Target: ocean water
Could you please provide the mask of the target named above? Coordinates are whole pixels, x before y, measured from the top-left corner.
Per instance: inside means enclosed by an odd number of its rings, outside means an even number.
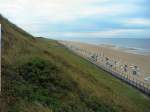
[[[150,38],[142,38],[144,39],[140,38],[89,38],[91,39],[87,38],[89,39],[85,38],[77,38],[72,40],[83,42],[92,44],[101,45],[101,44],[114,46],[115,48],[119,48],[123,49],[128,52],[137,53],[143,55],[150,55]]]

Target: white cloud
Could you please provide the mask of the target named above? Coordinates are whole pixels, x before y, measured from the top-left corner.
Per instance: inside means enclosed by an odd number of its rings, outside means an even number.
[[[115,18],[110,18],[111,19],[116,19],[114,20],[119,21],[118,19],[121,15],[125,16],[127,14],[131,14],[139,11],[139,6],[127,0],[129,2],[115,2],[120,0],[67,0],[0,0],[0,12],[14,23],[18,25],[31,33],[40,35],[38,34],[50,35],[50,33],[42,30],[45,29],[41,26],[46,26],[46,24],[57,23],[61,23],[66,22],[64,23],[70,22],[74,22],[74,20],[79,20],[79,22],[81,18],[93,18],[97,16],[106,18],[109,20],[109,16],[115,16]],[[74,33],[70,32],[59,33],[55,32],[51,35],[58,36],[66,36],[91,37],[101,37],[99,36],[105,37],[103,36],[110,37],[125,34],[134,34],[138,31],[139,32],[144,32],[140,30],[130,30],[121,29],[117,30],[102,31],[96,32],[87,32],[83,33],[77,32]],[[123,21],[125,25],[126,24],[150,25],[150,20],[140,19],[134,19],[127,21],[128,20]]]
[[[126,24],[131,25],[139,25],[146,26],[150,26],[150,19],[140,18],[132,18],[134,19],[129,19],[124,21]]]
[[[0,10],[2,13],[3,14],[7,16],[11,19],[19,24],[31,22],[38,21],[40,20],[41,22],[45,21],[50,22],[56,22],[69,21],[79,19],[88,16],[98,15],[103,16],[115,15],[129,13],[133,11],[132,9],[136,9],[136,6],[127,4],[120,4],[104,5],[106,4],[99,6],[98,4],[96,7],[95,3],[96,4],[108,3],[113,0],[42,0],[44,1],[38,0],[8,0],[1,0],[0,3]],[[126,10],[125,7],[128,7]],[[42,21],[41,19],[42,17]]]
[[[110,30],[103,31],[91,32],[65,32],[59,33],[61,32],[57,33],[59,32],[51,32],[50,35],[52,35],[54,37],[71,37],[69,38],[74,37],[86,37],[84,38],[91,37],[97,37],[101,38],[102,37],[109,38],[121,36],[130,35],[146,34],[149,33],[149,30],[137,29],[114,29]]]

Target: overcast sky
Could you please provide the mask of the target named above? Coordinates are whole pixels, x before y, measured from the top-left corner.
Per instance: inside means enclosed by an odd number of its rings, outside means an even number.
[[[0,0],[0,13],[11,21],[35,36],[39,36],[59,39],[66,38],[80,37],[87,38],[91,38],[95,37],[102,38],[114,38],[112,37],[119,38],[150,38],[150,0]]]

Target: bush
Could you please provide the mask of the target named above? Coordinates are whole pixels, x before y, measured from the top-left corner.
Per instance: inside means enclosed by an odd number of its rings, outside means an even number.
[[[57,88],[61,89],[65,89],[71,91],[76,85],[76,84],[70,77],[66,77],[65,73],[64,75],[60,68],[54,64],[49,62],[49,61],[41,59],[34,59],[29,62],[25,64],[20,67],[19,68],[19,73],[23,78],[26,81],[32,84],[43,87],[43,88],[47,88],[52,89],[52,90]]]
[[[16,67],[15,71],[17,71],[17,73],[21,80],[20,81],[16,81],[15,84],[14,89],[16,92],[15,94],[23,99],[28,101],[31,102],[37,101],[44,105],[46,105],[57,109],[60,104],[60,97],[66,96],[68,93],[74,90],[74,88],[77,88],[77,83],[73,81],[74,80],[70,77],[64,74],[63,73],[59,67],[55,65],[55,64],[43,59],[37,58],[35,58],[29,61],[30,62],[25,63],[18,67]]]
[[[46,107],[48,106],[50,108],[54,110],[54,112],[115,112],[117,111],[110,106],[104,103],[99,99],[96,97],[90,96],[89,92],[83,90],[81,91],[78,86],[76,82],[70,77],[62,71],[62,68],[61,68],[55,64],[43,59],[38,58],[34,58],[18,67],[6,69],[5,73],[7,73],[10,83],[11,84],[7,86],[10,88],[9,93],[10,98],[14,98],[16,100],[10,100],[13,101],[10,105],[10,110],[18,112],[21,111],[21,104],[18,102],[27,102],[32,103],[37,102]],[[73,93],[74,96],[69,96],[70,93]],[[8,89],[7,92],[8,94]]]

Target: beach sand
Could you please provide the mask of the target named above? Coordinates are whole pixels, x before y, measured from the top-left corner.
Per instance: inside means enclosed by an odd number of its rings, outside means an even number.
[[[82,49],[88,50],[89,51],[93,53],[103,53],[104,55],[105,56],[110,58],[111,59],[121,62],[121,63],[129,65],[129,66],[134,65],[138,66],[140,69],[140,73],[137,78],[141,80],[145,80],[143,79],[150,76],[150,55],[137,54],[126,52],[126,49],[118,48],[115,47],[110,45],[106,46],[108,45],[94,45],[85,43],[75,42],[65,41],[61,41],[61,43],[64,43],[68,45],[73,45]]]

